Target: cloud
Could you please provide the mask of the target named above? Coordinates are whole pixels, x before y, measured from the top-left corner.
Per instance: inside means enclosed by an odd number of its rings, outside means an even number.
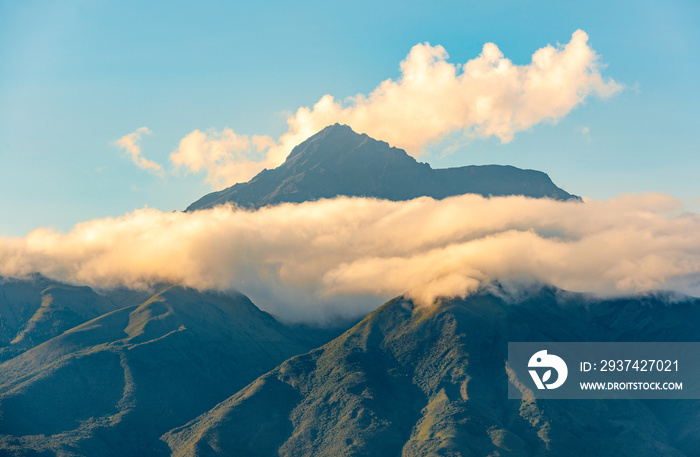
[[[141,148],[139,143],[143,135],[148,135],[152,132],[146,127],[142,127],[133,132],[126,135],[114,142],[114,143],[128,154],[134,164],[143,169],[160,176],[165,177],[163,167],[159,164],[153,161],[149,160],[142,156],[141,152]]]
[[[222,188],[236,182],[246,181],[266,167],[274,168],[283,162],[284,158],[280,159],[268,153],[276,144],[270,137],[238,135],[232,130],[227,128],[220,132],[212,131],[207,134],[198,130],[193,131],[180,141],[178,150],[170,155],[170,159],[177,169],[183,167],[189,172],[197,173],[202,170],[206,171],[207,175],[205,180],[214,188]]]
[[[328,125],[338,122],[349,125],[356,131],[404,149],[415,158],[423,153],[426,146],[456,132],[471,137],[497,136],[503,142],[511,141],[515,133],[547,120],[555,122],[591,96],[609,97],[622,89],[618,83],[601,75],[602,66],[598,55],[588,44],[588,35],[578,29],[566,45],[554,47],[549,45],[536,51],[528,65],[515,65],[492,43],[485,44],[480,55],[462,65],[448,62],[448,54],[442,46],[432,46],[427,43],[415,45],[400,66],[401,76],[396,80],[386,79],[368,95],[360,94],[343,103],[328,95],[323,96],[313,107],[301,107],[287,119],[288,131],[275,140],[268,136],[249,137],[236,135],[231,129],[206,134],[196,130],[183,139],[178,150],[170,156],[173,162],[194,172],[206,169],[208,182],[218,189],[249,179],[264,168],[274,168],[282,163],[293,147]]]
[[[693,294],[700,293],[700,215],[679,212],[680,202],[663,194],[628,195],[608,201],[565,202],[521,197],[485,198],[471,194],[437,201],[426,197],[403,202],[343,197],[299,204],[284,204],[252,211],[222,207],[189,213],[142,209],[118,218],[99,219],[79,224],[67,234],[41,228],[22,238],[0,238],[0,275],[15,276],[37,272],[56,279],[102,288],[119,285],[142,286],[166,280],[198,288],[237,289],[250,296],[257,305],[286,319],[322,319],[332,314],[358,315],[403,292],[425,305],[442,296],[463,296],[494,280],[538,281],[566,289],[610,296],[664,289]]]
[[[582,137],[585,141],[591,143],[592,139],[590,132],[590,127],[586,126],[582,126],[584,127],[581,127],[580,132]]]

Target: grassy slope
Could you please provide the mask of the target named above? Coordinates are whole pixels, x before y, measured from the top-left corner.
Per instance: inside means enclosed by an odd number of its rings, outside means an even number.
[[[8,360],[76,326],[127,305],[144,301],[152,294],[142,291],[119,289],[100,294],[88,287],[74,286],[47,279],[37,274],[24,279],[12,279],[0,277],[0,363]]]
[[[172,288],[156,295],[143,304],[128,306],[87,322],[43,343],[0,365],[0,454],[20,455],[31,450],[62,455],[159,455],[164,447],[157,441],[160,435],[209,409],[288,357],[306,351],[320,343],[280,323],[254,306],[246,297],[197,292],[189,289]]]
[[[696,325],[700,317],[699,304],[693,301],[668,306],[664,300],[648,299],[585,303],[579,297],[569,296],[563,305],[556,291],[546,290],[520,304],[507,304],[495,296],[483,294],[464,300],[455,300],[427,309],[414,309],[410,302],[399,299],[389,302],[346,333],[321,348],[289,360],[186,426],[173,430],[163,437],[176,456],[243,455],[282,456],[589,456],[696,456],[700,451],[700,403],[696,401],[519,401],[507,399],[506,349],[508,341],[617,341],[697,341],[700,335]]]

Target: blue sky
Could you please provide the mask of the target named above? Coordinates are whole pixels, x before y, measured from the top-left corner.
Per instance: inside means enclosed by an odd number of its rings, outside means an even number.
[[[463,63],[477,56],[486,42],[494,42],[514,64],[525,65],[539,47],[569,42],[574,30],[583,29],[605,66],[601,73],[626,87],[608,99],[590,98],[555,123],[543,122],[516,133],[512,141],[503,145],[498,138],[474,139],[444,158],[437,149],[419,159],[436,167],[498,163],[543,170],[566,191],[602,200],[628,192],[660,191],[684,199],[690,209],[700,194],[700,160],[697,105],[700,100],[700,6],[697,2],[567,1],[414,2],[354,3],[308,2],[263,2],[244,4],[229,2],[21,2],[0,0],[0,208],[0,235],[20,236],[37,227],[52,227],[64,232],[80,221],[123,214],[146,205],[166,211],[179,210],[211,190],[201,174],[168,174],[165,179],[136,167],[113,142],[145,125],[152,133],[141,140],[142,155],[169,168],[168,157],[191,131],[231,128],[238,134],[279,136],[287,130],[286,117],[302,106],[311,106],[327,93],[338,99],[371,92],[383,80],[399,77],[399,64],[416,43],[444,46],[452,63]]]

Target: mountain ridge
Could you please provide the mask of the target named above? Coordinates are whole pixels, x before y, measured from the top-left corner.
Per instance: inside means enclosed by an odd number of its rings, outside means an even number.
[[[545,173],[534,170],[525,170],[505,165],[474,165],[454,168],[434,169],[425,163],[418,162],[401,149],[392,147],[387,143],[353,131],[349,126],[334,124],[323,129],[294,148],[283,164],[273,170],[265,169],[246,183],[238,183],[226,189],[208,194],[191,204],[185,211],[204,209],[227,203],[254,209],[267,205],[288,202],[300,202],[340,196],[370,197],[399,201],[425,196],[440,199],[451,196],[472,193],[484,196],[521,195],[537,198],[550,198],[562,200],[581,200],[556,186]]]
[[[50,455],[100,455],[104,456],[161,455],[163,444],[157,440],[160,435],[211,408],[290,356],[305,352],[333,338],[339,332],[303,328],[281,323],[269,314],[257,308],[247,297],[239,293],[203,292],[177,286],[164,286],[147,300],[133,302],[75,326],[27,350],[0,364],[0,455],[30,455],[44,452]]]
[[[0,277],[0,364],[80,324],[120,308],[127,303],[146,299],[154,294],[143,291],[118,288],[99,293],[89,287],[73,285],[50,279],[38,274],[34,274],[21,278]]]
[[[700,456],[700,401],[589,400],[585,401],[508,400],[509,373],[505,364],[508,341],[699,341],[700,333],[694,324],[700,319],[700,299],[687,297],[671,306],[663,296],[600,300],[547,287],[513,302],[483,290],[465,299],[444,300],[430,307],[417,307],[403,296],[389,301],[342,335],[322,347],[287,360],[205,414],[162,436],[174,456],[212,456],[225,455],[290,456],[343,455],[420,457],[425,455],[527,457],[612,456]]]

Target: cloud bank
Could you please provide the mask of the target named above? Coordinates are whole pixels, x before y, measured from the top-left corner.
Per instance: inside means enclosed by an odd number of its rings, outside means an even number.
[[[609,97],[622,88],[618,83],[601,75],[602,66],[596,53],[588,44],[588,35],[578,29],[566,45],[555,47],[549,45],[536,51],[528,65],[515,65],[492,43],[485,44],[480,55],[464,64],[448,63],[448,54],[442,46],[432,46],[427,43],[415,45],[400,66],[401,76],[396,80],[386,79],[368,95],[359,94],[343,103],[326,94],[312,107],[301,107],[287,119],[288,131],[275,140],[268,136],[244,136],[227,129],[205,133],[196,129],[185,137],[170,158],[176,166],[190,172],[206,171],[206,180],[217,190],[251,178],[264,168],[275,168],[282,163],[293,147],[327,126],[336,122],[350,126],[356,131],[404,149],[415,158],[423,153],[426,146],[456,132],[475,137],[495,136],[508,143],[516,133],[546,120],[555,121],[565,115],[590,96]]]
[[[320,319],[333,314],[356,315],[369,311],[388,298],[406,293],[422,304],[430,304],[439,296],[463,296],[492,280],[539,281],[569,290],[614,295],[665,289],[697,295],[700,291],[700,215],[680,212],[680,202],[661,194],[644,194],[605,201],[567,202],[519,197],[485,198],[471,194],[438,201],[426,197],[404,202],[345,197],[298,204],[284,204],[252,211],[221,207],[192,213],[166,212],[146,208],[120,217],[83,222],[66,234],[46,229],[35,230],[24,238],[0,238],[0,275],[15,276],[37,272],[56,279],[103,288],[116,285],[143,286],[156,282],[169,281],[197,288],[237,289],[250,296],[257,305],[286,319]]]

